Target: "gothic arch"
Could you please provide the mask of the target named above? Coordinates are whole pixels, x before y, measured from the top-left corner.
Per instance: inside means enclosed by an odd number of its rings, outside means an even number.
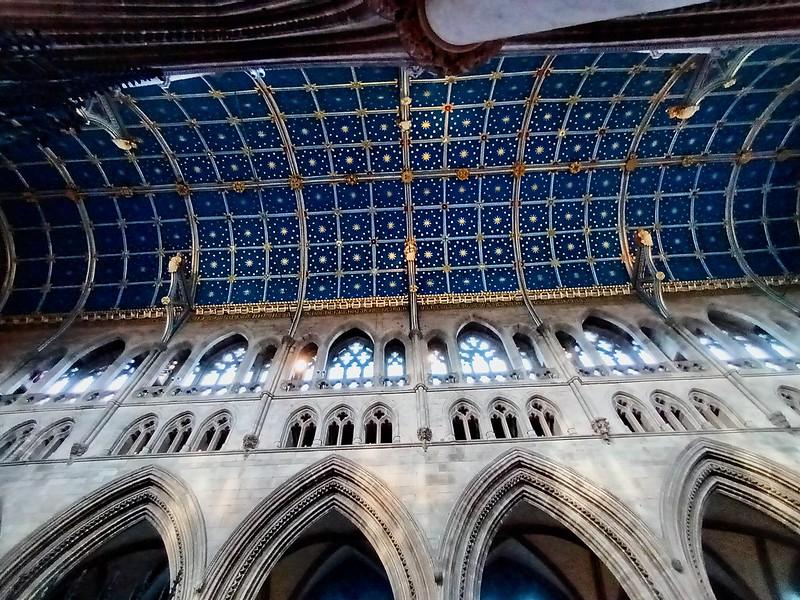
[[[301,534],[305,528],[330,510],[337,510],[357,526],[373,547],[387,573],[396,600],[430,599],[434,597],[433,568],[425,539],[404,506],[384,484],[362,467],[340,456],[330,456],[306,468],[285,482],[258,505],[237,528],[212,561],[208,578],[201,597],[206,600],[238,600],[255,597],[260,586],[286,550]]]
[[[712,493],[718,492],[760,511],[800,535],[800,475],[783,466],[731,445],[701,438],[688,445],[677,458],[671,471],[674,475],[666,482],[662,496],[662,508],[663,530],[674,553],[685,557],[695,576],[693,580],[696,588],[690,596],[707,600],[716,600],[707,577],[701,544],[702,520],[706,503]]]
[[[526,451],[515,449],[502,455],[483,469],[464,490],[451,513],[441,545],[440,558],[444,573],[448,574],[443,583],[443,600],[475,600],[479,598],[483,569],[492,541],[504,518],[519,502],[526,502],[560,522],[575,533],[606,565],[633,600],[685,597],[663,574],[666,570],[665,559],[660,555],[654,536],[643,522],[617,498],[577,473],[541,455]]]
[[[82,558],[125,529],[143,520],[148,521],[160,534],[167,552],[171,576],[176,582],[175,600],[189,600],[204,570],[206,541],[204,520],[194,494],[181,480],[161,468],[148,466],[122,476],[106,484],[45,523],[8,552],[0,561],[0,597],[21,600],[33,600],[47,583],[61,578],[79,563]]]

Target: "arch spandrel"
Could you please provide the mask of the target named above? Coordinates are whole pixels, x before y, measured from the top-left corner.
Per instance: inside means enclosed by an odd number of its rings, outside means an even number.
[[[571,469],[558,464],[539,454],[516,449],[504,454],[484,468],[465,489],[452,510],[440,548],[439,558],[444,575],[443,600],[479,600],[481,576],[494,537],[506,515],[522,501],[552,517],[576,535],[607,567],[633,600],[686,598],[672,578],[664,576],[670,561],[659,550],[658,540],[646,524],[621,501]]]
[[[800,474],[760,456],[733,446],[700,437],[686,447],[676,459],[671,478],[665,482],[661,496],[662,502],[661,512],[666,541],[674,555],[685,558],[695,588],[691,596],[705,600],[716,600],[706,573],[701,542],[701,530],[705,505],[712,494],[720,493],[763,513],[796,534],[800,534]]]
[[[374,549],[388,576],[396,600],[427,600],[435,598],[433,565],[425,538],[405,508],[384,483],[360,466],[339,456],[331,456],[310,466],[285,482],[260,503],[233,532],[211,563],[199,600],[242,600],[254,598],[267,577],[284,553],[309,525],[331,510],[335,510],[348,519],[362,532]]]
[[[204,520],[195,496],[184,482],[164,469],[153,466],[147,466],[112,480],[46,522],[0,558],[0,599],[34,600],[43,589],[65,575],[80,563],[81,559],[136,523],[145,520],[151,524],[161,537],[167,552],[175,600],[191,600],[205,568],[206,537]]]

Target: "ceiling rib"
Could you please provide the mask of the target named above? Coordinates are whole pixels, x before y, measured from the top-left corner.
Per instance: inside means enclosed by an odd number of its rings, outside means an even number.
[[[4,276],[0,289],[0,315],[11,293],[15,277],[17,264],[16,257],[15,243],[11,227],[5,213],[0,204],[0,238],[3,242],[5,259]]]

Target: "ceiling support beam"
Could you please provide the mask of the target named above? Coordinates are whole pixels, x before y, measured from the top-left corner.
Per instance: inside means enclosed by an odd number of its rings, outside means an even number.
[[[190,296],[194,299],[199,280],[200,246],[198,224],[191,199],[191,187],[186,184],[175,154],[157,126],[130,97],[121,94],[120,98],[132,112],[134,112],[144,125],[154,136],[168,161],[176,179],[176,184],[168,187],[169,191],[178,193],[183,199],[190,233],[191,246],[190,251]]]
[[[16,257],[15,243],[12,230],[9,222],[0,204],[0,240],[3,244],[4,253],[4,276],[0,286],[0,314],[1,314],[10,296],[15,278],[17,264]]]
[[[164,307],[165,313],[165,327],[159,344],[165,348],[177,332],[189,318],[194,310],[194,299],[190,281],[186,273],[182,255],[180,253],[169,259],[168,270],[170,277],[170,287],[167,295],[161,299],[161,303]]]
[[[764,110],[759,118],[755,120],[743,143],[741,152],[731,172],[729,183],[726,192],[724,224],[731,251],[739,266],[745,275],[757,289],[770,299],[796,315],[800,315],[800,306],[796,303],[775,291],[749,264],[738,240],[735,224],[734,204],[739,173],[744,165],[749,164],[752,153],[750,149],[752,144],[773,113],[786,98],[800,88],[800,77],[784,88]],[[773,160],[781,160],[780,154]]]
[[[697,55],[693,55],[677,67],[654,97],[635,132],[629,148],[627,160],[621,165],[622,173],[619,192],[618,213],[618,236],[622,261],[631,279],[633,278],[633,261],[628,243],[626,205],[628,188],[631,174],[637,168],[649,166],[665,166],[670,163],[666,161],[654,164],[651,160],[637,158],[638,147],[652,119],[671,89],[686,72],[693,68],[697,59]],[[674,164],[687,164],[684,157],[675,157],[679,160]]]
[[[256,72],[251,74],[280,136],[290,171],[290,175],[287,183],[294,192],[295,196],[299,233],[299,264],[297,304],[288,333],[289,337],[294,338],[297,331],[302,314],[307,291],[309,269],[308,262],[309,239],[307,228],[307,214],[305,206],[303,192],[304,180],[301,175],[289,131],[286,125],[285,118],[275,99],[271,89]]]
[[[643,303],[653,310],[668,327],[691,347],[697,355],[701,357],[715,370],[724,377],[747,398],[773,423],[785,421],[785,417],[773,411],[755,394],[747,386],[738,370],[727,365],[715,357],[686,326],[675,319],[664,300],[662,285],[664,274],[656,269],[652,256],[652,237],[649,231],[643,229],[636,232],[636,241],[637,247],[633,281],[636,288],[637,295]]]
[[[524,166],[524,173],[556,173],[560,172],[577,173],[588,171],[624,169],[632,164],[627,159],[577,161],[566,163],[530,164]],[[636,159],[636,168],[671,166],[688,166],[713,163],[731,163],[737,161],[738,153],[717,153],[654,157]],[[218,192],[234,190],[234,186],[243,191],[291,187],[294,178],[286,178],[257,181],[251,180],[227,182],[186,183],[188,191]],[[362,172],[332,176],[328,175],[303,177],[302,185],[335,184],[346,184],[355,176],[359,183],[402,180],[403,172],[371,173]],[[176,184],[153,184],[155,185],[81,189],[81,194],[87,197],[128,196],[133,195],[176,191]],[[772,151],[752,152],[751,161],[780,159],[784,160],[800,158],[800,148],[783,150],[779,153]],[[469,169],[470,176],[511,175],[514,171],[514,165]],[[415,172],[411,175],[429,179],[457,178],[459,169],[449,168]],[[63,197],[65,190],[47,190],[41,191],[29,190],[37,200]],[[20,199],[20,193],[0,193],[0,201]]]
[[[76,205],[85,237],[87,252],[86,260],[87,264],[84,280],[78,300],[73,308],[61,323],[56,331],[37,346],[37,352],[41,352],[67,330],[82,312],[90,294],[95,276],[97,257],[95,241],[91,222],[83,200],[84,200],[63,162],[55,154],[51,149],[40,145],[39,149],[45,156],[50,164],[57,170],[64,180],[67,187],[67,192],[70,198]]]

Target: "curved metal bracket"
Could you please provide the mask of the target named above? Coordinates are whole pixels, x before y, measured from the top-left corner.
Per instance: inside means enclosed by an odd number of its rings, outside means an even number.
[[[39,145],[39,149],[45,156],[50,164],[59,172],[68,188],[68,193],[72,194],[71,199],[76,205],[86,239],[87,249],[87,267],[84,280],[78,300],[73,308],[60,324],[57,330],[37,347],[37,352],[41,352],[50,344],[61,336],[74,322],[83,310],[90,294],[95,276],[97,257],[95,241],[91,221],[82,198],[76,187],[72,178],[65,166],[50,148]]]
[[[293,338],[297,330],[302,313],[307,291],[308,270],[308,246],[307,217],[302,189],[303,181],[299,169],[289,131],[286,125],[283,114],[278,105],[270,88],[257,72],[250,72],[267,107],[282,141],[290,171],[289,185],[294,190],[299,231],[299,278],[297,304],[290,326],[288,335]]]
[[[128,132],[109,99],[105,94],[98,93],[89,100],[85,106],[76,109],[77,113],[89,123],[101,128],[109,134],[115,146],[124,151],[134,151],[137,147],[137,142]]]
[[[764,110],[759,118],[755,120],[743,143],[742,150],[732,170],[726,192],[724,225],[731,251],[739,266],[752,284],[769,298],[795,314],[800,315],[800,306],[772,289],[762,276],[756,273],[748,263],[744,252],[739,244],[735,228],[733,207],[738,177],[742,166],[749,160],[745,157],[752,156],[750,149],[753,142],[778,106],[790,95],[800,88],[800,76],[783,89]]]
[[[15,278],[17,264],[16,259],[15,243],[9,222],[0,204],[0,240],[3,244],[5,261],[3,282],[0,285],[0,315],[10,296]]]
[[[632,281],[634,288],[641,300],[647,304],[665,320],[670,320],[671,316],[664,300],[662,283],[666,275],[656,267],[652,254],[653,242],[650,232],[641,228],[636,234],[636,252],[634,261]]]
[[[170,277],[170,285],[167,296],[162,298],[161,302],[165,309],[166,320],[165,328],[160,341],[162,348],[166,346],[178,330],[194,311],[194,300],[192,288],[188,280],[182,255],[180,253],[169,259],[168,270]]]
[[[556,56],[550,55],[545,58],[541,67],[537,70],[520,127],[520,135],[518,141],[515,166],[512,174],[514,178],[512,189],[511,214],[512,228],[512,243],[514,259],[514,266],[519,288],[522,294],[523,302],[532,320],[537,328],[541,327],[544,323],[535,308],[528,292],[524,269],[524,258],[522,253],[521,236],[521,182],[526,170],[524,162],[528,130],[541,88],[551,68]]]

